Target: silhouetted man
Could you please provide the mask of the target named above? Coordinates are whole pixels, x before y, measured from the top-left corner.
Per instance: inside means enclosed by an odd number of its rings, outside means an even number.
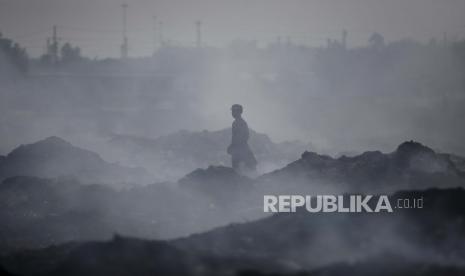
[[[248,126],[246,122],[242,117],[243,107],[238,104],[234,104],[231,108],[232,115],[235,120],[232,124],[232,136],[231,143],[227,150],[228,154],[230,154],[232,159],[232,167],[237,171],[243,173],[249,173],[254,172],[256,168],[257,162],[248,144],[249,135],[249,131]]]

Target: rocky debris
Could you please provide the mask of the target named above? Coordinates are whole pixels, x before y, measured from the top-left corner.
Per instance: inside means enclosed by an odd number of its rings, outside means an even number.
[[[234,190],[251,186],[252,180],[239,174],[229,167],[219,166],[210,166],[206,169],[198,169],[188,174],[179,181],[180,186],[183,187],[208,193],[213,195],[217,192],[221,192],[228,193]]]
[[[97,154],[91,151],[79,148],[64,140],[58,137],[50,137],[32,144],[22,145],[15,149],[0,161],[0,180],[15,176],[34,176],[46,178],[67,177],[74,177],[85,183],[101,183],[110,184],[116,186],[123,186],[127,184],[143,183],[149,182],[150,178],[149,174],[142,168],[130,168],[106,162]]]
[[[261,195],[254,185],[255,182],[251,179],[238,174],[231,167],[215,166],[211,166],[206,169],[198,169],[190,173],[183,178],[179,180],[179,186],[195,196],[199,195],[205,198],[209,203],[211,208],[227,211],[237,217],[240,209],[248,209],[257,206],[257,202],[261,202]],[[242,214],[241,217],[256,217],[251,213],[261,213],[255,211],[248,214]]]
[[[9,178],[0,183],[0,247],[0,254],[21,248],[37,248],[71,241],[98,240],[107,238],[115,232],[134,235],[138,237],[163,239],[174,238],[206,230],[236,221],[243,221],[244,215],[236,209],[244,206],[245,190],[239,187],[228,189],[220,186],[211,191],[202,190],[193,182],[194,187],[188,188],[190,182],[185,182],[181,188],[175,183],[159,183],[119,190],[106,185],[89,184],[83,185],[75,179],[63,178],[53,179],[20,176]]]
[[[347,262],[330,265],[308,272],[308,275],[317,276],[339,276],[352,275],[367,276],[375,274],[379,276],[389,276],[393,275],[404,276],[416,275],[427,276],[442,275],[457,276],[464,275],[465,271],[464,267],[460,265],[456,265],[445,262],[445,263],[439,260],[435,261],[419,260],[409,259],[395,252],[384,252],[361,261],[355,262]]]
[[[289,214],[279,214],[253,222],[231,225],[215,229],[211,231],[176,240],[173,243],[181,249],[221,256],[240,256],[268,258],[294,264],[301,269],[308,269],[330,263],[363,261],[375,254],[383,252],[394,252],[407,260],[436,264],[447,264],[442,260],[448,260],[451,266],[459,265],[465,258],[465,244],[460,241],[464,238],[465,190],[461,188],[444,190],[434,189],[423,191],[405,191],[396,193],[390,196],[392,203],[401,198],[424,198],[424,209],[398,209],[391,213],[379,213],[375,214],[365,213],[324,213],[312,214],[305,211]],[[392,259],[384,259],[383,262],[388,262]]]
[[[187,275],[189,264],[194,261],[194,257],[186,254],[162,241],[147,241],[130,238],[126,238],[116,235],[112,239],[106,242],[89,242],[80,244],[72,243],[52,247],[39,251],[32,251],[22,254],[20,253],[13,258],[6,258],[6,262],[10,271],[20,271],[25,275],[145,275]],[[24,266],[24,262],[34,261],[35,266]],[[40,251],[41,257],[37,258],[39,253]]]
[[[159,183],[117,191],[106,186],[96,185],[84,185],[77,179],[63,177],[54,179],[43,179],[32,177],[14,177],[6,179],[0,186],[0,219],[7,227],[0,228],[0,233],[5,239],[0,239],[0,249],[5,248],[10,249],[12,244],[18,247],[35,247],[73,240],[82,240],[106,237],[116,230],[122,233],[131,233],[139,237],[150,238],[173,238],[210,229],[227,223],[258,219],[264,216],[262,203],[264,194],[321,194],[317,183],[325,188],[333,187],[332,192],[340,194],[346,191],[357,191],[361,193],[372,193],[392,191],[408,187],[421,190],[435,184],[439,187],[463,185],[463,179],[445,154],[437,154],[416,144],[407,143],[391,154],[386,154],[376,151],[364,153],[358,156],[334,158],[306,151],[299,160],[276,172],[252,179],[239,175],[232,168],[220,166],[211,166],[205,169],[198,169],[188,174],[176,183]],[[411,164],[411,160],[424,153],[431,160],[436,160],[448,170],[441,172],[426,170],[419,170]],[[24,225],[34,225],[25,228]]]
[[[236,224],[174,242],[184,250],[202,251],[220,258],[262,258],[283,261],[288,266],[307,264],[309,253],[313,261],[336,261],[352,252],[360,252],[354,244],[364,246],[380,239],[390,241],[398,236],[406,239],[411,246],[418,246],[426,241],[435,251],[462,256],[462,247],[450,248],[447,244],[455,243],[456,236],[452,235],[449,241],[443,240],[436,241],[430,230],[441,236],[450,233],[447,227],[455,228],[454,233],[462,233],[465,193],[462,189],[421,191],[435,180],[440,188],[460,183],[461,173],[445,154],[439,154],[417,143],[407,142],[391,153],[385,154],[377,151],[367,152],[357,156],[335,158],[306,151],[299,160],[276,172],[252,179],[239,175],[229,167],[211,166],[206,169],[198,169],[187,175],[176,183],[161,183],[131,188],[118,191],[104,185],[82,185],[78,180],[71,178],[42,179],[34,177],[12,177],[4,180],[0,187],[0,250],[4,252],[20,248],[37,248],[70,241],[99,240],[107,238],[115,232],[147,238],[174,238],[200,232],[233,222],[256,221],[243,224]],[[283,214],[263,219],[263,194],[310,194],[315,194],[314,181],[326,179],[328,185],[337,185],[337,181],[344,182],[363,193],[373,194],[379,188],[401,189],[409,184],[416,189],[403,197],[425,196],[425,203],[430,209],[411,212],[404,210],[394,215],[340,214],[320,215],[297,214],[287,215]],[[305,179],[304,187],[310,187],[309,193],[300,186],[292,193],[287,190],[275,190],[268,180],[270,179],[286,189],[299,179]],[[411,163],[418,158],[432,163],[437,162],[432,171]],[[390,242],[371,246],[375,249],[379,246],[391,246]],[[318,243],[323,240],[335,240],[335,243]],[[299,248],[305,251],[307,255],[297,254]],[[320,259],[313,256],[331,256]],[[337,193],[343,193],[344,189],[338,189]],[[387,229],[378,233],[375,229]],[[339,241],[346,236],[347,240]]]
[[[300,159],[281,169],[260,177],[264,179],[276,179],[282,182],[292,180],[306,182],[318,181],[326,183],[339,184],[346,188],[364,191],[388,188],[394,189],[418,188],[450,186],[461,186],[465,184],[465,174],[455,166],[449,155],[436,153],[431,149],[417,142],[403,142],[394,152],[386,154],[376,151],[371,151],[352,157],[343,156],[336,158],[311,152],[304,152]]]
[[[404,170],[408,170],[431,173],[457,173],[457,169],[454,164],[449,158],[445,158],[445,156],[438,154],[431,149],[417,142],[409,141],[410,142],[405,142],[398,146],[396,150],[393,154],[393,158],[396,165],[400,168]]]
[[[341,272],[351,271],[358,275],[372,275],[379,272],[380,267],[386,268],[382,275],[408,275],[413,272],[417,275],[434,275],[435,271],[442,275],[462,275],[463,269],[460,265],[465,257],[464,231],[465,189],[431,189],[424,191],[405,191],[391,195],[394,201],[398,198],[411,198],[421,196],[425,199],[424,209],[406,209],[387,214],[352,213],[312,214],[304,212],[277,215],[251,222],[234,224],[184,238],[170,241],[153,241],[115,236],[110,241],[71,243],[42,249],[19,252],[0,258],[0,264],[9,271],[25,275],[215,275],[267,275],[272,272],[282,275],[306,275],[307,271],[311,275],[346,275]],[[418,264],[423,268],[418,270]]]
[[[218,166],[230,166],[230,156],[225,152],[231,140],[231,128],[221,130],[192,132],[185,130],[153,139],[126,135],[116,135],[108,142],[106,151],[111,153],[115,159],[125,156],[122,163],[133,164],[154,170],[162,180],[176,180],[195,169],[207,167],[211,165]],[[266,135],[250,130],[250,136],[249,143],[259,163],[259,171],[270,171],[283,166],[297,159],[302,152],[309,149],[310,145],[298,141],[275,143]]]
[[[452,154],[447,154],[445,153],[441,155],[444,155],[446,159],[448,159],[454,164],[457,169],[464,173],[465,173],[465,159],[464,157]]]

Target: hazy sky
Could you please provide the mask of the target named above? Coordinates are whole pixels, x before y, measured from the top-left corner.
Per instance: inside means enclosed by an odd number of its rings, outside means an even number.
[[[327,37],[339,39],[342,28],[349,30],[349,46],[363,44],[374,30],[381,32],[387,40],[409,37],[421,40],[426,40],[432,37],[442,38],[443,32],[447,31],[450,37],[464,38],[465,34],[465,0],[273,0],[126,0],[129,5],[128,14],[128,27],[130,43],[130,56],[149,55],[154,47],[154,15],[163,23],[163,35],[165,39],[181,45],[193,45],[195,38],[194,22],[200,18],[203,22],[203,36],[206,45],[223,46],[235,38],[256,39],[263,44],[275,40],[279,36],[290,36],[293,41],[316,46],[324,44]],[[25,46],[31,54],[38,55],[44,51],[47,36],[51,36],[52,25],[56,24],[62,41],[70,41],[81,46],[85,55],[93,57],[118,56],[121,42],[122,12],[120,0],[0,0],[0,30],[7,36],[15,39]]]

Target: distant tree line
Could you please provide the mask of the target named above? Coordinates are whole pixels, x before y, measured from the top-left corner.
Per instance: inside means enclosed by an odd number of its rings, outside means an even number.
[[[84,60],[83,56],[81,55],[81,51],[80,47],[71,45],[68,41],[59,49],[57,44],[52,43],[47,45],[47,52],[40,57],[40,62],[43,64],[69,64],[77,62]]]
[[[26,50],[19,45],[19,44],[14,42],[10,39],[4,38],[1,32],[0,34],[0,68],[4,68],[8,65],[13,65],[18,71],[22,72],[26,72],[28,68],[28,64],[29,60]]]

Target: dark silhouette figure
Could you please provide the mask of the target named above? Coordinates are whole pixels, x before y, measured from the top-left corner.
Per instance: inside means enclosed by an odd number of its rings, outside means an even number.
[[[243,173],[251,173],[255,171],[257,163],[255,157],[248,144],[249,135],[249,131],[248,126],[246,122],[242,117],[243,107],[238,104],[234,104],[231,108],[232,115],[235,120],[232,124],[232,136],[231,143],[227,150],[228,154],[230,154],[232,159],[232,167],[237,171]]]

